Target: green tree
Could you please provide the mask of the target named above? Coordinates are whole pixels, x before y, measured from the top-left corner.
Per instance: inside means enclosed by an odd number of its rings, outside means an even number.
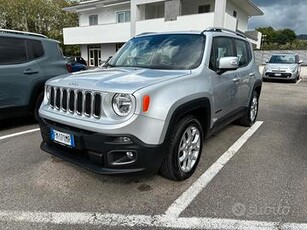
[[[65,55],[77,55],[79,52],[79,46],[74,46],[68,47],[63,45],[63,31],[62,33],[64,27],[72,27],[78,25],[78,19],[76,14],[69,13],[62,10],[65,7],[71,6],[76,1],[66,0],[10,0],[12,1],[4,0],[0,0],[0,27],[5,29],[9,29],[33,32],[43,34],[53,39],[60,41]]]
[[[294,31],[290,29],[277,30],[273,30],[275,29],[271,27],[266,27],[262,28],[257,28],[257,30],[261,32],[264,35],[262,39],[263,39],[262,44],[262,49],[271,50],[280,50],[293,49],[294,47],[301,48],[305,47],[305,46],[304,42],[298,42],[296,39],[297,37]]]

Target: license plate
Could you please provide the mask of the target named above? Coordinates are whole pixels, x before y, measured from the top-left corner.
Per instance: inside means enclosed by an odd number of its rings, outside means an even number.
[[[281,76],[281,74],[279,73],[275,73],[275,76]]]
[[[73,135],[62,132],[52,129],[51,130],[51,134],[50,132],[51,140],[68,146],[75,147],[74,137]]]

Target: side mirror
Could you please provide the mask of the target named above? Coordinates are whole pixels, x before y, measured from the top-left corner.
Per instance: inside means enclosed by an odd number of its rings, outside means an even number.
[[[224,72],[230,70],[236,70],[239,66],[239,61],[238,57],[222,57],[221,59],[220,57],[219,64],[219,70],[224,71]]]
[[[303,64],[303,60],[301,60],[300,59],[299,64]]]

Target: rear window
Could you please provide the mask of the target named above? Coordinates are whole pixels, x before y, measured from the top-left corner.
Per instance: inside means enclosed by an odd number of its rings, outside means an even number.
[[[29,55],[29,60],[36,59],[41,57],[44,56],[44,49],[41,41],[35,40],[27,40],[27,44]]]
[[[22,63],[27,61],[26,43],[25,39],[14,38],[10,38],[0,37],[0,65],[17,64]]]

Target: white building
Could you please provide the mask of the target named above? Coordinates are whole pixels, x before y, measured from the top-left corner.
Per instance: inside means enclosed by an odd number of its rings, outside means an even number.
[[[175,31],[194,30],[203,30],[211,26],[219,27],[246,32],[249,18],[253,16],[258,16],[264,13],[250,0],[93,0],[82,2],[75,6],[64,8],[65,11],[74,12],[78,14],[79,18],[79,27],[64,28],[64,45],[81,45],[81,56],[88,61],[89,66],[97,66],[101,61],[105,61],[108,57],[113,55],[127,40],[136,35],[145,32]],[[247,34],[256,47],[260,47],[261,34],[256,32]]]

